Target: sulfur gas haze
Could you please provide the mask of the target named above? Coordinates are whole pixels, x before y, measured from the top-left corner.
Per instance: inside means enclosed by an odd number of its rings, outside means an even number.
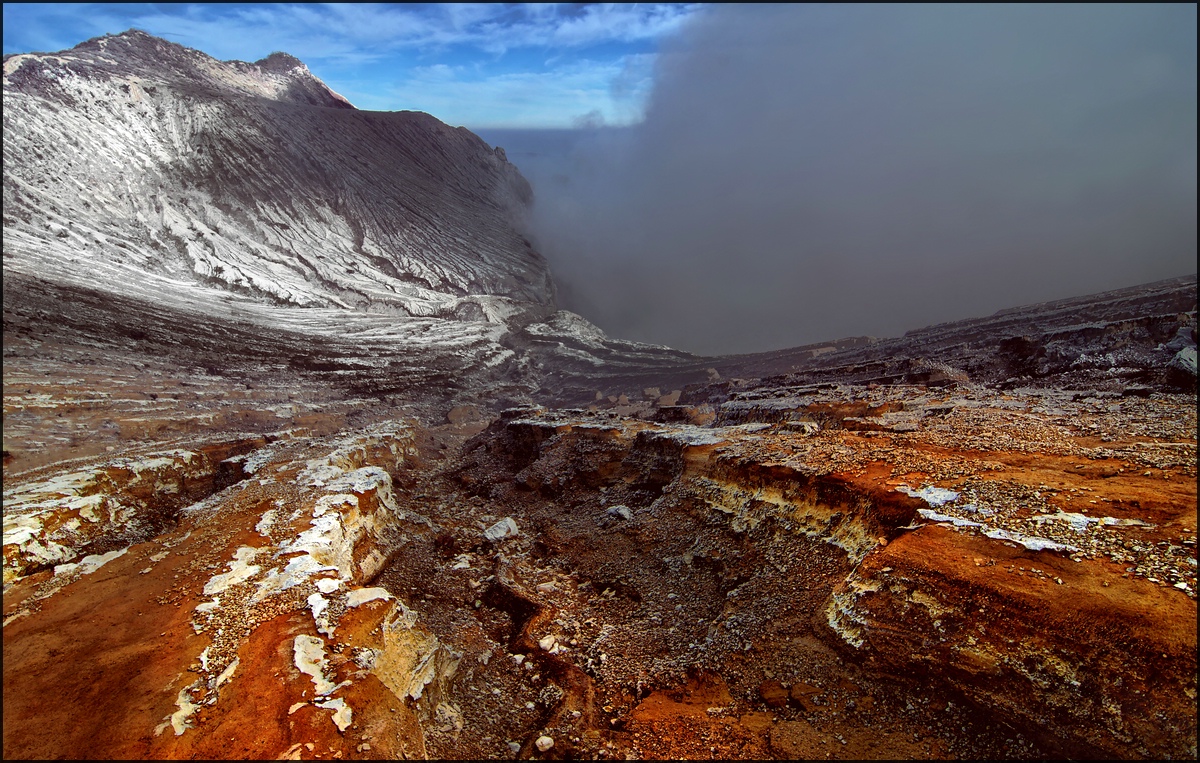
[[[1196,5],[1124,6],[866,6],[720,5],[710,8],[661,52],[644,122],[630,128],[583,127],[575,131],[478,131],[505,149],[535,186],[532,234],[562,284],[562,301],[613,335],[709,354],[751,352],[855,335],[894,336],[923,325],[989,314],[1006,307],[1091,293],[1196,272],[1197,132]]]

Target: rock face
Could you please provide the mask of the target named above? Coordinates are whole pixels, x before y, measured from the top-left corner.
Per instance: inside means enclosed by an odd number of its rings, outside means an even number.
[[[519,234],[528,187],[499,151],[424,114],[358,112],[285,53],[251,64],[219,61],[134,31],[57,53],[5,58],[3,746],[5,758],[954,758],[1194,758],[1196,754],[1196,282],[1193,276],[937,326],[892,339],[855,338],[755,355],[708,358],[609,338],[577,315],[555,310],[550,273]]]

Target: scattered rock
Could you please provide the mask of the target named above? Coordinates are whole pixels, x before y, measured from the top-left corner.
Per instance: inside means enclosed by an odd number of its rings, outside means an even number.
[[[519,529],[515,521],[512,517],[507,517],[492,525],[484,531],[484,535],[489,541],[496,542],[519,535]]]
[[[803,760],[816,758],[816,752],[819,747],[819,736],[810,724],[803,720],[780,721],[769,731],[769,739],[770,747],[779,759]]]
[[[606,512],[608,516],[624,520],[631,520],[633,517],[633,513],[627,506],[618,504],[609,507]]]

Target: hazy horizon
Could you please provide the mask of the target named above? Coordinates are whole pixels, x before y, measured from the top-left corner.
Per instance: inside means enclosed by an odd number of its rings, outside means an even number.
[[[534,186],[537,201],[526,224],[560,286],[561,302],[613,335],[708,354],[755,352],[857,335],[892,336],[931,324],[986,315],[1010,307],[1101,292],[1195,272],[1197,181],[1196,5],[824,5],[572,4],[546,5],[34,4],[5,4],[5,51],[66,49],[91,36],[135,26],[225,59],[254,60],[284,49],[361,108],[422,110],[501,145]],[[487,129],[488,123],[542,127]]]
[[[1000,309],[1106,291],[1196,272],[1196,14],[1194,6],[831,6],[719,6],[695,18],[660,54],[645,122],[626,128],[588,126],[575,130],[475,130],[489,143],[501,145],[535,188],[532,235],[562,287],[562,303],[617,337],[657,343],[703,354],[756,352],[857,335],[892,336],[939,322],[990,315]]]

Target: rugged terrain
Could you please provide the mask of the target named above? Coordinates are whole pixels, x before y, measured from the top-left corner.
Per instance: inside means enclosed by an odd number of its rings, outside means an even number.
[[[758,355],[706,358],[611,338],[555,304],[551,274],[520,231],[529,189],[501,152],[424,114],[359,112],[282,53],[256,63],[222,62],[135,31],[54,53],[5,58],[3,735],[5,758],[81,757],[388,758],[927,758],[982,757],[1195,758],[1196,752],[1196,277],[1012,310],[885,339],[859,337]]]

